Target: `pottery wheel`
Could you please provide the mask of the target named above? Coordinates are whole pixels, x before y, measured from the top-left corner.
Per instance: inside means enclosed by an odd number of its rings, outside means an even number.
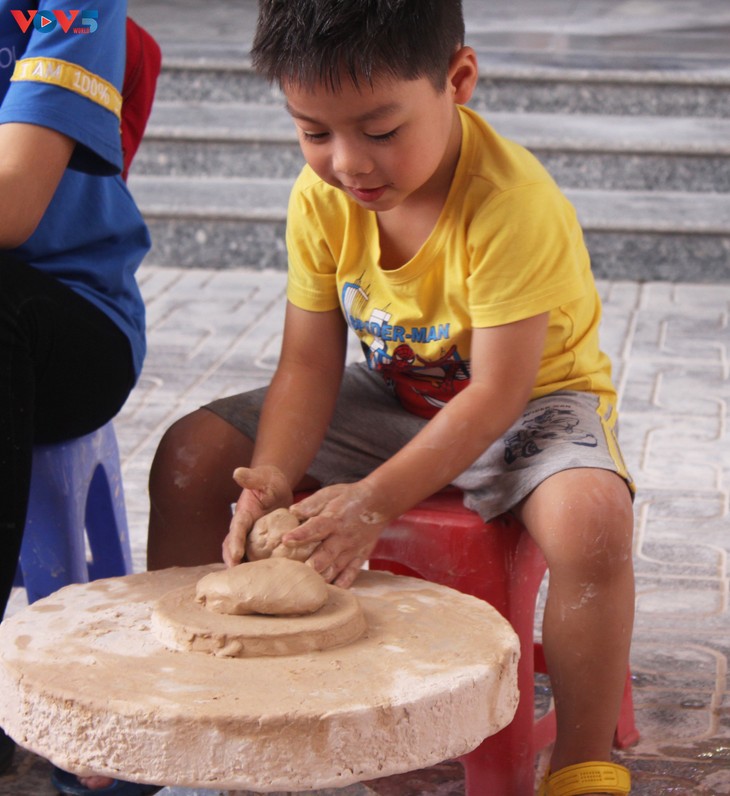
[[[213,567],[172,569],[69,586],[19,612],[0,625],[0,724],[19,744],[78,774],[98,773],[139,782],[219,789],[247,789],[260,792],[309,790],[338,786],[428,766],[466,753],[510,722],[517,704],[518,638],[508,623],[486,603],[433,583],[376,572],[362,572],[353,588],[365,615],[366,629],[360,638],[344,646],[294,655],[258,657],[222,657],[203,652],[170,650],[151,628],[153,607],[169,591],[191,587]]]
[[[238,616],[216,613],[195,601],[196,589],[194,584],[170,591],[160,599],[152,610],[152,628],[158,639],[170,649],[185,651],[199,651],[227,657],[245,657],[298,654],[332,648],[353,642],[362,635],[365,629],[365,619],[355,594],[333,586],[328,586],[329,597],[324,606],[314,613],[295,617],[264,616],[259,614]]]

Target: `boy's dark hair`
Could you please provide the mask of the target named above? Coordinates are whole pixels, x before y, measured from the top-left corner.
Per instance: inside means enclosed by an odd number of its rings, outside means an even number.
[[[254,67],[272,82],[289,83],[311,88],[317,85],[326,85],[335,90],[340,87],[343,75],[348,76],[357,87],[363,82],[371,84],[376,76],[410,80],[426,76],[440,92],[444,88],[451,56],[464,42],[464,24],[461,0],[260,0],[258,24],[251,54]]]

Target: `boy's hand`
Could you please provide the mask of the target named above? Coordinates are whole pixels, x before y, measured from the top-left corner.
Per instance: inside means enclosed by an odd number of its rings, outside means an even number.
[[[373,509],[374,503],[372,489],[361,482],[352,484],[341,484],[323,488],[290,508],[293,514],[305,522],[298,528],[285,534],[281,541],[285,544],[319,541],[320,545],[307,562],[329,582],[346,589],[352,584],[362,566],[368,559],[381,532],[391,519]]]
[[[223,542],[223,559],[227,566],[231,567],[240,563],[244,555],[247,535],[256,520],[277,508],[287,507],[292,503],[293,495],[287,480],[283,474],[277,467],[267,465],[254,468],[237,468],[233,474],[233,478],[243,491],[237,502],[234,514],[229,528],[229,532]]]

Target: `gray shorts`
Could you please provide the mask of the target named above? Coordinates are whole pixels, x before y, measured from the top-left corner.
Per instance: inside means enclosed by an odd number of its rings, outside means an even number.
[[[589,467],[609,470],[621,475],[633,493],[633,484],[622,459],[616,436],[616,411],[593,393],[562,391],[531,401],[518,421],[452,483],[464,492],[464,504],[488,520],[512,508],[548,477],[563,470]],[[307,473],[323,485],[356,481],[366,476],[405,445],[428,421],[404,410],[380,375],[369,370],[364,363],[357,363],[346,368],[334,416],[325,438]],[[267,387],[214,401],[204,407],[220,416],[250,439],[255,439],[260,410]]]

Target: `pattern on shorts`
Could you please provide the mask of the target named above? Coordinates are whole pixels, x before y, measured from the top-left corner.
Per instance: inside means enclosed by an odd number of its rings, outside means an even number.
[[[589,432],[585,432],[580,426],[580,418],[573,408],[552,406],[545,409],[535,416],[527,415],[523,417],[521,424],[515,431],[504,438],[504,459],[508,465],[513,464],[517,459],[533,457],[541,453],[552,440],[558,440],[585,447],[597,447],[598,443],[596,436]]]

